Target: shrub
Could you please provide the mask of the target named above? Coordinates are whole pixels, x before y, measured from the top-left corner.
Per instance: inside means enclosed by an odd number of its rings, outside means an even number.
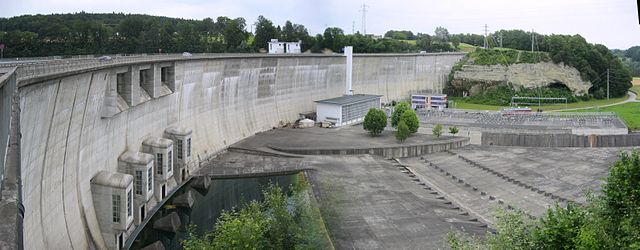
[[[383,131],[387,124],[387,118],[385,112],[379,109],[371,108],[366,115],[364,119],[363,128],[367,131],[373,136],[380,134]]]
[[[432,129],[433,136],[434,134],[436,137],[440,137],[442,135],[443,127],[442,125],[438,124]]]
[[[391,123],[392,127],[397,128],[401,116],[406,110],[410,110],[411,108],[408,102],[401,102],[396,105],[395,105],[393,113],[392,112]]]
[[[419,127],[419,121],[416,114],[414,110],[408,109],[401,115],[400,120],[406,122],[404,123],[408,126],[410,133],[412,133],[412,134],[417,132]]]
[[[398,126],[395,136],[396,134],[396,139],[400,142],[404,142],[406,139],[410,134],[409,128],[404,121],[401,120],[398,125]]]
[[[453,135],[457,134],[459,131],[457,127],[455,126],[451,126],[453,127],[449,127],[449,133]]]

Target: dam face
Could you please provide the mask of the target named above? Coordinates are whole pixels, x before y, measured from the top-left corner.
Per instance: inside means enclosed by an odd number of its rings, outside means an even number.
[[[345,58],[341,56],[308,55],[294,56],[259,56],[219,58],[161,59],[110,65],[88,70],[65,72],[19,82],[21,143],[22,202],[25,208],[24,221],[24,249],[62,249],[115,248],[118,236],[104,231],[115,230],[116,224],[105,225],[100,218],[105,212],[111,220],[111,202],[97,201],[94,185],[106,185],[95,178],[101,172],[123,172],[122,162],[130,162],[122,156],[125,152],[148,152],[142,145],[154,138],[171,138],[169,128],[182,128],[175,133],[181,138],[180,130],[191,137],[188,141],[180,141],[180,149],[189,150],[181,156],[175,139],[173,145],[175,158],[181,158],[183,163],[174,164],[176,179],[166,179],[167,188],[173,188],[202,162],[206,161],[237,141],[287,122],[295,122],[300,113],[315,110],[314,101],[341,95],[345,92]],[[464,54],[449,53],[443,54],[354,55],[353,88],[356,94],[361,93],[383,95],[382,102],[407,99],[411,91],[426,90],[441,92],[451,68]],[[125,215],[124,240],[139,222],[128,222],[129,215]],[[164,197],[155,195],[145,202],[147,212]],[[135,205],[133,211],[140,209]]]

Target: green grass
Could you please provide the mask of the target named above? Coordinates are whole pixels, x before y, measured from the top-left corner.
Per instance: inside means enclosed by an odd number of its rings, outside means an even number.
[[[405,42],[412,45],[416,45],[417,40],[398,40],[404,42]]]
[[[588,109],[578,111],[580,112],[613,112],[622,118],[625,123],[629,129],[634,130],[640,129],[640,102],[631,102],[623,104],[609,107],[594,109]]]
[[[545,111],[550,111],[564,109],[594,107],[620,102],[625,100],[629,97],[626,94],[624,97],[618,98],[613,98],[609,100],[599,100],[581,101],[574,103],[570,103],[565,106],[564,104],[559,104],[543,105],[542,108]],[[504,106],[499,106],[480,104],[470,103],[458,97],[450,97],[449,99],[455,101],[455,107],[451,108],[465,109],[476,110],[500,110],[506,107]],[[533,110],[537,109],[537,106],[530,106]]]
[[[463,52],[473,52],[477,48],[476,46],[464,43],[460,43],[458,48]]]
[[[640,100],[640,90],[640,85],[633,85],[630,90],[636,93],[637,94],[639,94],[639,95],[636,96],[636,100]]]

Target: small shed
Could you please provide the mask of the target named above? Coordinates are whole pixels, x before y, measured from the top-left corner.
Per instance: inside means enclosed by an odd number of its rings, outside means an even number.
[[[365,116],[369,109],[374,108],[380,108],[381,104],[381,95],[355,94],[357,95],[346,95],[338,97],[316,101],[317,107],[317,122],[331,122],[336,126],[340,126],[358,123],[363,121]]]

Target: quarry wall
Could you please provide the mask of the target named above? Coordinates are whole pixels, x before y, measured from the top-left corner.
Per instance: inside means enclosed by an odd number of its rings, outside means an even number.
[[[193,158],[198,162],[212,157],[233,143],[284,122],[296,120],[300,112],[313,111],[316,100],[342,95],[345,90],[345,58],[341,56],[306,55],[294,56],[259,56],[196,58],[175,60],[163,59],[99,67],[21,80],[19,84],[22,170],[24,217],[25,249],[84,249],[105,247],[93,206],[90,184],[91,178],[101,170],[117,171],[118,156],[127,150],[140,151],[144,140],[153,136],[162,137],[165,129],[173,125],[193,129]],[[421,90],[442,91],[451,67],[465,55],[453,52],[440,54],[354,55],[353,86],[355,93],[380,94],[384,103],[397,99],[407,99],[410,92]],[[122,92],[125,97],[112,94],[118,89],[116,75],[123,71],[129,72],[135,87]],[[162,65],[171,65],[171,78],[169,82],[163,75]],[[137,73],[150,68],[152,73]]]
[[[472,95],[480,92],[484,89],[493,85],[507,82],[512,84],[517,87],[532,88],[546,86],[552,83],[559,82],[565,85],[576,95],[582,95],[587,94],[589,89],[593,85],[589,82],[583,81],[578,70],[570,66],[562,64],[556,64],[552,62],[543,62],[534,64],[528,63],[511,64],[507,66],[503,65],[464,65],[461,70],[454,73],[454,79],[452,83],[455,88],[463,87],[466,82],[476,82],[480,83],[484,82],[487,84],[476,84],[468,90]]]

